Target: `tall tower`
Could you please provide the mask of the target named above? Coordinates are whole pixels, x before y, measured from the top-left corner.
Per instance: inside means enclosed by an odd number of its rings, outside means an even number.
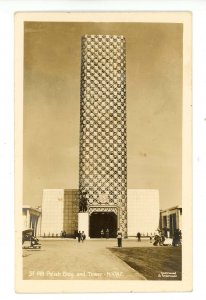
[[[127,234],[127,151],[126,128],[126,50],[125,39],[123,36],[111,35],[86,35],[82,37],[81,52],[81,86],[80,121],[80,157],[79,180],[80,202],[83,198],[87,198],[87,210],[90,216],[94,213],[102,214],[92,226],[98,226],[97,221],[101,219],[101,226],[104,227],[104,214],[106,219],[106,215],[112,212],[116,217],[116,227],[120,228],[125,237]]]

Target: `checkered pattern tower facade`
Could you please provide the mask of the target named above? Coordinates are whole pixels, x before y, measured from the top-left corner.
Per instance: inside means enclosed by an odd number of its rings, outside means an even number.
[[[122,36],[110,35],[86,35],[82,37],[81,54],[81,90],[80,113],[80,157],[79,180],[80,202],[82,196],[87,198],[88,207],[97,205],[100,211],[110,211],[109,206],[117,207],[118,215],[118,224],[125,237],[127,234],[127,154],[126,131],[126,51],[125,38]]]

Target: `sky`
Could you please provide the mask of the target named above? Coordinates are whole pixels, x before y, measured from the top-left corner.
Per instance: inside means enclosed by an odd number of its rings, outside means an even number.
[[[177,205],[181,205],[182,123],[182,37],[183,31],[182,24],[162,23],[116,23],[26,22],[24,40],[24,87],[23,178],[23,203],[35,207],[41,205],[43,188],[54,189],[59,188],[78,189],[79,159],[80,105],[80,75],[81,53],[81,37],[86,34],[115,34],[124,35],[126,42],[126,49],[127,133],[127,189],[158,189],[160,196],[160,208],[164,209]]]

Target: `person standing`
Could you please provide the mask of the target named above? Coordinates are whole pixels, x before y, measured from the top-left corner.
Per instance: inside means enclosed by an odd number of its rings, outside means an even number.
[[[138,243],[139,242],[141,242],[141,235],[139,231],[137,234]]]
[[[83,243],[86,238],[86,236],[84,232],[84,231],[82,231],[81,235],[81,239]]]
[[[106,232],[106,239],[109,239],[109,229],[107,227]]]
[[[78,234],[78,242],[82,241],[81,240],[81,231],[79,231]]]
[[[118,227],[117,236],[118,247],[122,247],[122,233],[120,229]]]
[[[104,236],[104,232],[103,227],[100,233],[101,234],[101,238],[105,237]]]

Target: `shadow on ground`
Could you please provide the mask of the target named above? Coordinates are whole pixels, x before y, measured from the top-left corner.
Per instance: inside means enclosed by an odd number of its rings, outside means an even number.
[[[128,265],[141,274],[148,280],[182,280],[182,251],[181,247],[136,247],[118,248],[114,247],[112,248],[108,248],[112,253],[128,264]]]

